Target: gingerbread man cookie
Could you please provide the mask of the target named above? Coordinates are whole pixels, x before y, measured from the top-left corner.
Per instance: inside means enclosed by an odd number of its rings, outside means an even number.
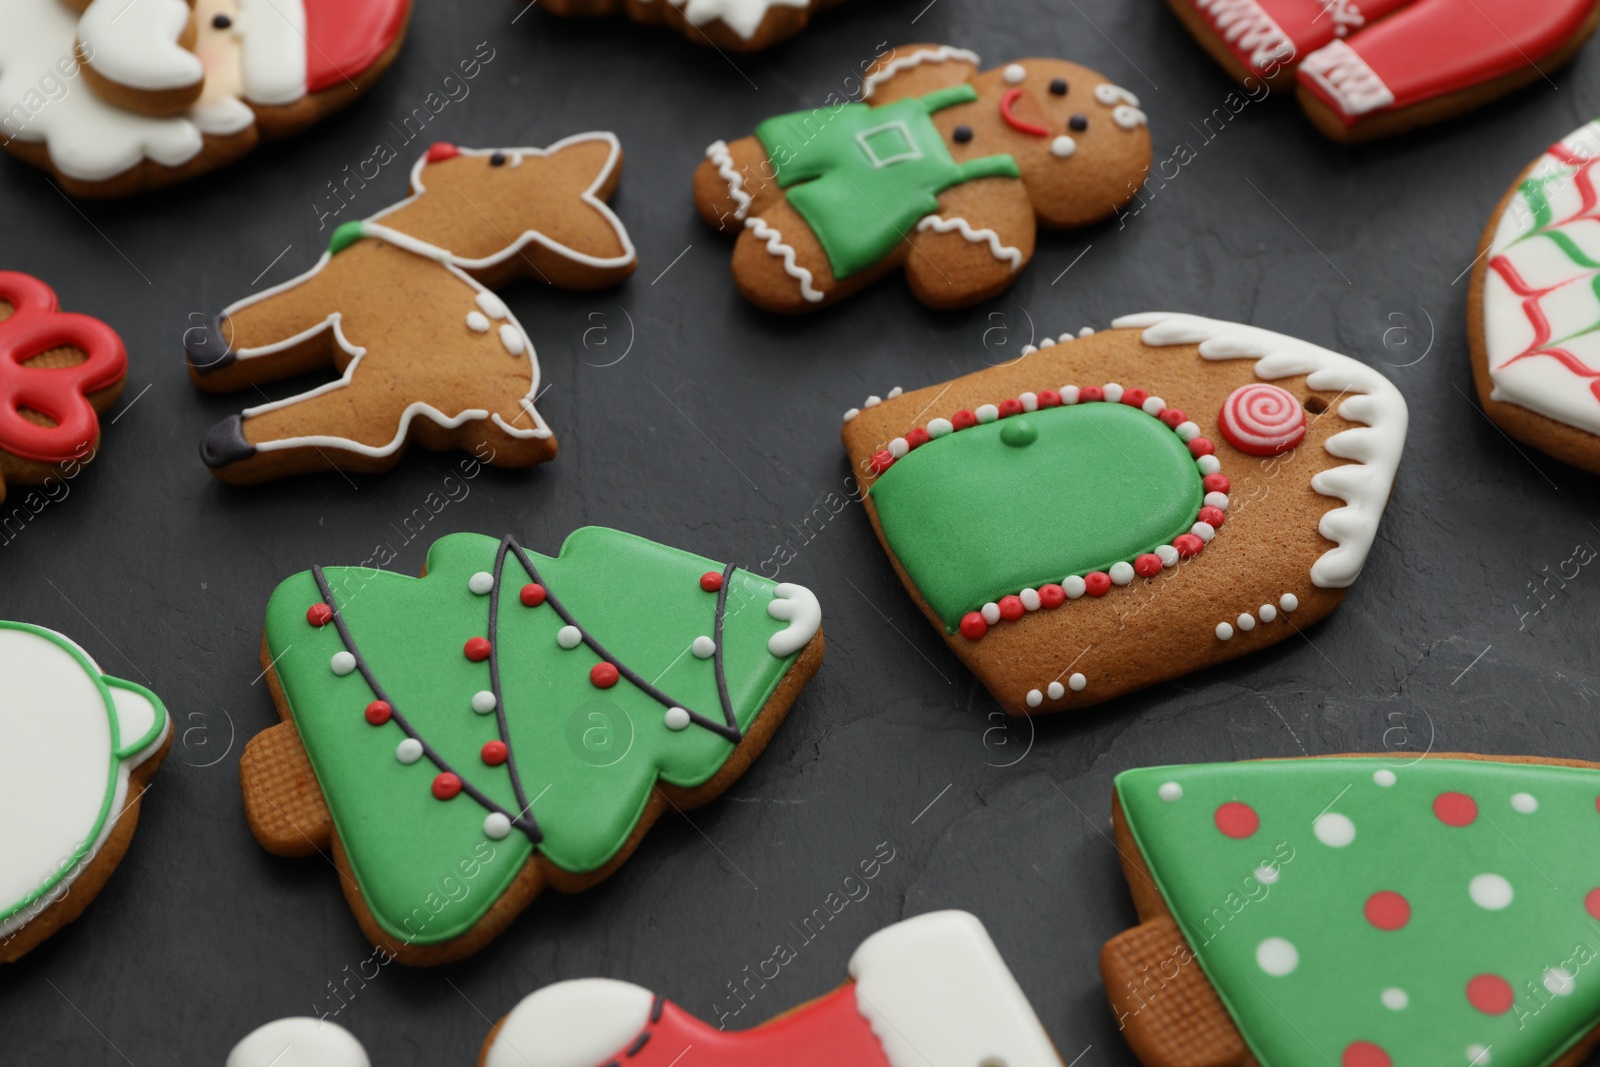
[[[1600,2],[1591,0],[1407,0],[1167,0],[1174,11],[1212,56],[1248,88],[1256,79],[1281,89],[1295,87],[1301,104],[1320,131],[1337,141],[1358,142],[1394,134],[1461,114],[1540,79],[1572,57],[1600,22]]]
[[[42,282],[24,273],[0,271],[0,500],[5,500],[6,484],[42,484],[52,477],[69,477],[95,454],[101,437],[98,414],[110,408],[121,393],[127,369],[126,350],[119,336],[103,322],[85,315],[59,312],[55,291]]]
[[[318,567],[283,581],[268,604],[261,658],[282,722],[250,740],[240,766],[246,813],[258,841],[275,854],[295,856],[330,847],[362,929],[383,951],[407,964],[433,966],[482,949],[546,886],[573,893],[597,884],[625,861],[662,813],[704,805],[727,789],[761,751],[818,665],[823,653],[820,607],[810,591],[609,529],[589,527],[570,534],[557,558],[526,551],[514,539],[455,533],[433,544],[421,579],[365,567]]]
[[[0,830],[0,963],[13,962],[81,915],[104,886],[131,843],[146,785],[170,748],[172,723],[161,701],[145,687],[105,675],[82,648],[60,633],[27,624],[0,621]]]
[[[341,373],[337,380],[289,398],[254,406],[213,426],[201,443],[201,459],[222,481],[243,485],[316,470],[382,471],[391,468],[412,439],[432,450],[464,448],[495,466],[525,467],[555,457],[556,438],[534,406],[541,378],[533,344],[494,289],[526,274],[561,288],[581,290],[613,285],[634,272],[637,254],[621,222],[606,204],[620,177],[621,148],[611,133],[586,133],[564,139],[547,148],[463,149],[442,142],[431,147],[412,170],[412,196],[364,221],[345,223],[334,230],[327,253],[304,275],[237,302],[184,337],[191,378],[207,392],[233,391],[328,367]]]
[[[692,41],[726,51],[755,52],[804,30],[813,11],[835,5],[841,0],[545,0],[540,6],[559,15],[580,16],[606,16],[624,13],[638,23],[672,25]]]
[[[1376,536],[1405,441],[1409,413],[1401,395],[1383,375],[1349,357],[1267,330],[1185,315],[1159,313],[1118,318],[1110,331],[1048,341],[1009,363],[913,392],[892,391],[844,414],[843,443],[867,490],[864,503],[880,541],[919,608],[1007,712],[1029,714],[1080,708],[1267,647],[1334,611],[1359,575]]]
[[[1600,1043],[1596,921],[1600,919],[1600,859],[1584,843],[1596,829],[1600,764],[1558,759],[1442,754],[1405,758],[1395,753],[1137,769],[1116,776],[1112,828],[1141,924],[1107,942],[1101,956],[1102,975],[1122,1034],[1145,1067],[1234,1067],[1314,1063],[1353,1067],[1417,1064],[1510,1067],[1578,1067]]]
[[[1600,272],[1600,244],[1594,234],[1600,201],[1596,183],[1600,161],[1600,122],[1591,122],[1557,143],[1525,170],[1500,202],[1482,238],[1468,299],[1469,334],[1477,393],[1487,415],[1508,434],[1589,472],[1600,473],[1600,316],[1595,294]]]
[[[411,14],[410,0],[192,0],[92,0],[0,0],[0,145],[26,161],[50,171],[69,194],[86,197],[120,197],[184,180],[242,157],[260,141],[293,133],[347,104],[377,80],[397,55]]]
[[[882,55],[867,69],[860,102],[821,107],[766,120],[751,137],[711,145],[693,180],[697,207],[709,225],[737,234],[732,273],[742,294],[767,310],[796,314],[833,303],[902,268],[918,300],[938,309],[972,305],[1006,290],[1033,256],[1037,227],[1077,227],[1108,217],[1138,193],[1150,161],[1150,138],[1137,97],[1086,68],[1057,59],[1027,59],[983,72],[976,54],[950,45],[904,45]]]

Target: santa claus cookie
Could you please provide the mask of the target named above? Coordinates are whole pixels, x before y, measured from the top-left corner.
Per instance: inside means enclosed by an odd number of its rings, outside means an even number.
[[[1283,90],[1295,85],[1302,106],[1321,132],[1338,141],[1357,142],[1390,135],[1458,115],[1540,79],[1572,57],[1600,21],[1598,0],[1293,0],[1168,0],[1170,6],[1211,55],[1248,88],[1259,79]]]
[[[1526,169],[1499,203],[1481,241],[1468,301],[1469,333],[1476,390],[1487,415],[1509,435],[1588,471],[1600,474],[1600,236],[1596,232],[1599,209],[1600,123],[1591,122],[1559,142]]]
[[[1600,857],[1580,846],[1599,830],[1600,764],[1553,759],[1445,754],[1402,760],[1392,754],[1148,768],[1125,772],[1115,779],[1112,826],[1141,923],[1105,944],[1100,966],[1120,1030],[1146,1067],[1273,1067],[1311,1062],[1349,1067],[1419,1064],[1506,1067],[1577,1067],[1600,1042],[1600,977],[1593,966],[1600,957]]]
[[[1080,708],[1264,648],[1333,612],[1361,571],[1387,501],[1407,432],[1406,402],[1386,378],[1351,358],[1266,330],[1191,316],[1160,313],[1119,318],[1111,331],[1027,347],[1021,359],[909,394],[896,389],[844,414],[843,443],[867,490],[864,502],[875,531],[916,604],[1009,713],[1028,714]]]
[[[759,754],[822,659],[821,610],[810,591],[609,529],[589,527],[570,534],[557,558],[530,552],[511,539],[456,533],[433,544],[421,580],[366,567],[312,568],[281,583],[268,606],[261,658],[283,722],[252,739],[240,763],[247,817],[261,845],[282,856],[332,848],[349,901],[369,939],[405,964],[432,965],[471,955],[495,936],[546,886],[573,893],[599,883],[629,856],[661,813],[703,805],[727,789]]]
[[[81,915],[106,884],[134,836],[142,794],[170,746],[171,722],[160,700],[143,686],[105,675],[83,649],[60,633],[27,624],[0,621],[0,791],[0,963],[15,961]]]
[[[348,1031],[334,1023],[311,1017],[289,1017],[268,1023],[251,1032],[231,1050],[223,1067],[370,1067],[370,1061],[361,1043]]]
[[[126,350],[119,336],[107,324],[86,315],[59,312],[56,294],[48,285],[27,274],[0,270],[0,500],[4,500],[7,484],[45,484],[53,478],[71,478],[96,452],[100,438],[98,414],[110,408],[121,393],[127,370]]]
[[[753,52],[790,37],[805,28],[813,11],[832,6],[841,0],[544,0],[539,6],[558,15],[599,16],[625,13],[639,23],[672,25],[693,41],[726,51]]]
[[[534,406],[541,378],[532,343],[507,306],[492,290],[524,275],[570,290],[612,286],[633,272],[637,255],[621,222],[605,204],[620,178],[621,146],[610,132],[571,136],[546,148],[462,149],[442,142],[431,147],[412,170],[412,196],[368,219],[341,224],[315,267],[300,276],[235,303],[184,336],[191,378],[207,392],[237,391],[331,366],[341,377],[303,393],[249,408],[213,426],[200,445],[201,459],[221,481],[244,485],[316,470],[382,471],[391,468],[412,439],[432,450],[468,449],[493,466],[526,467],[555,457],[555,436]]]
[[[193,0],[96,0],[71,4],[61,0],[0,0],[0,146],[53,173],[67,193],[87,197],[123,196],[184,180],[239,158],[261,141],[293,133],[352,101],[381,75],[398,53],[410,15],[410,0]]]
[[[972,305],[1006,290],[1033,256],[1037,226],[1076,228],[1108,217],[1138,192],[1148,168],[1151,142],[1137,97],[1087,68],[1056,59],[1027,59],[983,72],[974,52],[946,45],[904,45],[880,55],[865,74],[861,102],[826,106],[772,118],[758,126],[755,136],[711,145],[693,180],[696,204],[708,224],[737,235],[732,270],[738,289],[752,302],[773,312],[796,313],[834,303],[893,271],[904,270],[916,298],[931,307],[948,308]]]
[[[604,1067],[613,1063],[637,1067],[670,1067],[693,1049],[689,1062],[706,1067],[806,1067],[823,1063],[844,1067],[1060,1067],[1061,1060],[1025,996],[980,921],[964,911],[928,913],[885,928],[864,941],[849,960],[849,982],[752,1030],[730,1031],[708,1025],[670,1001],[634,985],[604,978],[558,982],[527,997],[495,1025],[483,1048],[478,1067]]]

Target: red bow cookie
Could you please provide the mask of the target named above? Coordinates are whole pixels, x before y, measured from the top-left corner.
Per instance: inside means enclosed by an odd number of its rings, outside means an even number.
[[[86,315],[60,312],[55,291],[34,277],[16,272],[0,272],[0,454],[0,474],[22,482],[39,482],[51,472],[38,470],[37,464],[54,467],[85,459],[99,440],[98,414],[116,401],[127,372],[126,350],[120,337],[104,323]],[[58,355],[59,350],[70,350],[71,356]]]

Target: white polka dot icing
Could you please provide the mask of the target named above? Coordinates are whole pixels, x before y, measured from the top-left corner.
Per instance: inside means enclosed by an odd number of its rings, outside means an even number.
[[[355,656],[347,650],[341,650],[333,655],[330,660],[330,668],[335,675],[344,676],[353,672],[357,666],[357,662]]]
[[[512,825],[508,816],[501,812],[493,812],[485,817],[483,828],[485,835],[490,838],[496,840],[502,839],[509,835]]]
[[[1480,1044],[1473,1044],[1466,1049],[1466,1055],[1469,1067],[1489,1067],[1492,1061],[1489,1049]]]
[[[714,640],[708,636],[703,635],[695,637],[691,645],[691,651],[695,657],[703,660],[711,658],[716,653],[716,645]]]
[[[692,722],[686,709],[674,706],[666,711],[664,715],[664,723],[667,728],[674,731],[684,730]]]
[[[1281,876],[1281,870],[1274,864],[1263,864],[1255,869],[1254,875],[1258,882],[1269,886],[1275,884]]]
[[[1345,815],[1334,812],[1327,812],[1317,817],[1313,823],[1313,831],[1318,840],[1329,847],[1342,848],[1352,843],[1356,836],[1356,828],[1351,820]]]
[[[1503,910],[1511,904],[1514,898],[1513,888],[1505,878],[1497,874],[1485,873],[1472,877],[1468,889],[1469,895],[1475,904],[1487,910],[1496,911]]]
[[[1275,977],[1282,977],[1291,974],[1299,966],[1299,952],[1290,941],[1280,937],[1271,937],[1262,941],[1257,947],[1256,958],[1258,965],[1265,974]]]
[[[494,587],[494,576],[486,571],[480,571],[473,574],[468,581],[468,586],[471,592],[477,595],[487,595]]]
[[[403,764],[414,764],[423,757],[423,745],[418,739],[408,737],[401,741],[396,747],[396,759]]]
[[[1386,788],[1391,787],[1397,783],[1397,775],[1391,770],[1385,769],[1381,769],[1374,772],[1373,776],[1373,780],[1378,786]]]
[[[1538,801],[1533,795],[1525,792],[1520,792],[1513,795],[1511,799],[1511,805],[1514,810],[1523,814],[1532,814],[1538,810]]]
[[[556,641],[561,648],[569,650],[576,648],[582,641],[581,631],[574,625],[565,625],[558,631]]]
[[[1562,967],[1551,967],[1543,973],[1542,984],[1553,996],[1564,997],[1571,995],[1576,985],[1575,977]]]
[[[1382,1004],[1391,1011],[1403,1011],[1409,1006],[1409,996],[1403,988],[1391,987],[1384,990],[1380,997]]]
[[[1163,784],[1159,787],[1158,794],[1162,800],[1170,803],[1175,802],[1181,799],[1183,795],[1183,790],[1181,784],[1174,782],[1168,782]]]
[[[479,714],[488,714],[494,711],[497,705],[495,694],[489,690],[480,690],[471,697],[471,709]]]

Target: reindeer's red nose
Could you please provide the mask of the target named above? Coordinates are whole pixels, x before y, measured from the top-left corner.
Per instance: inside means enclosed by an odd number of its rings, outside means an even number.
[[[425,158],[429,164],[452,158],[459,154],[459,148],[447,142],[436,142],[428,148]]]

